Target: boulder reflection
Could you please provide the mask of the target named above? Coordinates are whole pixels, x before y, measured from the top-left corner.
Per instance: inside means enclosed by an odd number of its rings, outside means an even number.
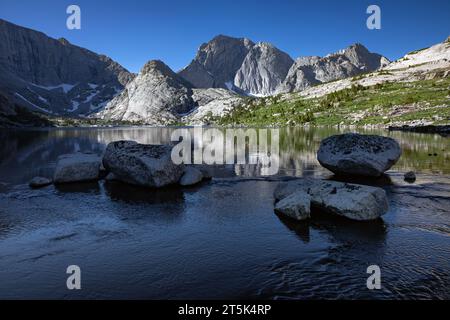
[[[328,233],[336,242],[345,244],[350,243],[356,243],[369,242],[371,246],[381,247],[384,246],[387,232],[387,227],[383,219],[379,219],[365,222],[355,221],[342,217],[324,212],[313,208],[311,214],[311,219],[304,221],[298,221],[278,215],[279,220],[289,230],[295,233],[300,240],[305,243],[309,243],[311,230],[324,231]]]

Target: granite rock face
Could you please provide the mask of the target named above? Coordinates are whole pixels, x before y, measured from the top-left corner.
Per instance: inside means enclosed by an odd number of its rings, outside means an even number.
[[[268,43],[259,43],[250,50],[236,74],[234,81],[234,86],[247,94],[255,96],[266,96],[274,94],[276,89],[284,80],[290,68],[294,62],[290,56]]]
[[[242,98],[233,92],[223,89],[193,89],[191,84],[174,72],[161,61],[150,61],[133,81],[128,84],[124,91],[107,105],[104,110],[96,115],[102,119],[107,120],[126,121],[151,125],[166,125],[181,122],[193,124],[203,124],[207,116],[220,116],[240,102]]]
[[[391,168],[399,159],[402,153],[401,149],[397,141],[392,138],[372,135],[363,135],[351,133],[349,134],[339,135],[330,137],[322,141],[317,156],[319,163],[323,166],[336,174],[345,175],[354,175],[378,177]]]
[[[122,182],[139,186],[158,188],[178,183],[184,172],[184,166],[174,164],[171,158],[172,145],[145,145],[132,141],[118,141],[113,142],[108,145],[103,158],[103,164],[106,169],[114,175],[114,179]]]
[[[53,39],[40,32],[25,28],[0,19],[0,88],[12,97],[14,103],[36,112],[58,115],[74,115],[89,114],[101,108],[124,88],[123,87],[135,76],[116,62],[105,56],[71,44],[65,39]]]
[[[110,102],[103,111],[99,113],[100,118],[108,120],[116,120],[136,122],[142,122],[148,124],[169,124],[178,120],[180,116],[192,110],[196,106],[192,97],[193,93],[191,84],[172,71],[169,67],[159,60],[154,60],[148,62],[142,69],[138,76],[131,82],[126,87],[124,91]]]
[[[188,123],[192,125],[200,125],[209,124],[209,117],[219,117],[223,116],[228,112],[232,110],[243,101],[243,97],[229,90],[218,88],[211,88],[209,89],[193,89],[193,93],[192,98],[196,106],[189,114],[182,116],[181,121],[184,123]]]
[[[188,66],[178,73],[196,88],[229,88],[233,81],[237,71],[241,66],[248,53],[254,45],[253,41],[243,38],[234,38],[222,35],[218,35],[207,43],[202,44],[199,49],[196,56]]]

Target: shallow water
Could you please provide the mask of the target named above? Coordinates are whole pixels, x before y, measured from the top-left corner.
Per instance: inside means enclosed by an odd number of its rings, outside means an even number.
[[[401,161],[384,178],[370,183],[383,187],[388,192],[390,211],[376,222],[360,223],[315,212],[311,221],[299,223],[281,219],[273,211],[273,190],[280,181],[296,176],[314,176],[334,179],[329,172],[318,165],[314,155],[322,138],[337,133],[337,129],[282,129],[280,135],[280,173],[276,176],[264,180],[254,166],[223,167],[214,171],[214,179],[194,188],[170,188],[154,191],[113,183],[100,182],[30,190],[27,183],[35,175],[51,176],[58,155],[79,151],[90,151],[101,154],[107,143],[115,140],[130,139],[145,143],[160,143],[169,141],[171,128],[116,128],[112,129],[58,129],[35,131],[0,131],[2,142],[0,156],[0,298],[127,298],[182,299],[246,298],[287,299],[341,298],[450,299],[450,139],[434,135],[380,131],[368,132],[392,136],[400,142],[404,151]],[[73,264],[80,265],[82,272],[82,291],[66,290],[66,267]],[[369,291],[366,286],[367,266],[380,265],[382,274],[382,290]],[[403,173],[410,170],[418,172],[418,181],[412,185],[403,182]]]

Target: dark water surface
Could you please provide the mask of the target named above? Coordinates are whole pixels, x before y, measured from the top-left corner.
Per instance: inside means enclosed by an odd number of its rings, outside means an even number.
[[[278,176],[266,180],[259,177],[257,168],[247,166],[222,168],[215,171],[215,179],[194,188],[169,188],[155,191],[112,183],[100,182],[30,190],[27,184],[32,177],[38,175],[51,177],[57,156],[78,151],[92,151],[101,155],[107,143],[122,139],[130,139],[145,143],[160,143],[169,141],[171,128],[113,128],[107,129],[60,129],[37,131],[0,131],[0,298],[131,298],[176,299],[252,298],[281,299],[341,298],[450,299],[450,139],[434,135],[380,131],[366,131],[391,136],[400,142],[404,151],[402,158],[386,177],[371,183],[383,187],[388,193],[390,209],[382,220],[366,223],[354,222],[317,212],[311,221],[299,223],[281,219],[273,213],[273,191],[279,181],[295,176],[334,177],[316,162],[315,153],[322,138],[337,133],[338,129],[282,129],[280,136],[281,171]],[[82,291],[66,290],[66,267],[73,264],[82,267]],[[382,274],[382,290],[369,291],[366,286],[367,266],[380,265]],[[403,173],[410,170],[418,172],[418,180],[414,185],[403,182]]]

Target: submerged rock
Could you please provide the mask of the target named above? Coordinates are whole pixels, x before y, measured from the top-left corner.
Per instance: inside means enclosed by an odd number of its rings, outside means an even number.
[[[42,177],[35,177],[29,182],[29,186],[34,189],[35,189],[47,186],[51,184],[52,184],[52,180]]]
[[[58,158],[54,175],[54,183],[57,184],[98,180],[99,178],[101,159],[100,157],[94,154],[89,154],[77,153],[75,154],[71,154],[63,155]]]
[[[385,191],[381,188],[323,180],[301,179],[280,184],[276,189],[274,195],[276,200],[280,201],[298,192],[305,192],[311,196],[311,205],[321,210],[349,218],[350,219],[362,221],[377,219],[386,213],[388,209],[388,203]]]
[[[275,207],[275,211],[285,216],[299,221],[304,220],[310,218],[311,196],[306,192],[304,190],[300,190],[288,196],[277,203]]]
[[[338,135],[330,137],[322,141],[317,157],[320,164],[334,173],[342,175],[355,175],[379,177],[386,171],[390,169],[399,159],[401,155],[401,149],[398,143],[392,138],[372,135],[363,135],[351,133],[350,134]]]
[[[145,187],[161,187],[177,183],[184,172],[184,166],[174,164],[171,158],[171,153],[172,147],[169,145],[149,145],[139,144],[133,141],[117,141],[109,144],[105,152],[103,159],[103,164],[106,170],[113,173],[116,179],[122,182]]]
[[[412,171],[408,172],[404,175],[404,180],[408,182],[412,183],[416,181],[416,176],[414,172]]]
[[[197,184],[203,180],[203,175],[201,171],[193,167],[186,167],[185,171],[179,182],[180,186],[189,186]]]

